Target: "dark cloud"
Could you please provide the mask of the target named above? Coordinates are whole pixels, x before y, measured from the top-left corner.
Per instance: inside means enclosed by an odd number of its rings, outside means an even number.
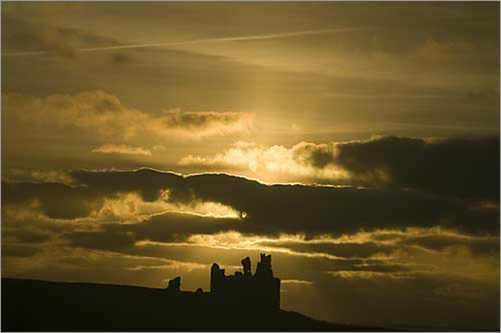
[[[283,247],[302,253],[324,253],[345,258],[366,258],[378,254],[389,255],[399,247],[392,244],[385,244],[378,242],[368,241],[361,243],[348,242],[346,243],[315,243],[287,241],[282,242],[272,241],[264,241],[259,243],[260,245],[272,247]]]
[[[181,176],[173,173],[156,171],[151,169],[140,169],[133,171],[93,171],[83,170],[71,171],[70,175],[74,178],[81,184],[93,189],[97,192],[106,195],[118,192],[138,192],[144,201],[151,202],[158,200],[162,190],[169,188],[180,188],[185,179]]]
[[[77,231],[69,233],[63,236],[74,246],[87,248],[107,250],[119,252],[134,245],[134,238],[131,233],[115,230],[108,232],[105,229],[101,231]]]
[[[356,232],[361,229],[370,230],[384,228],[427,227],[442,225],[475,233],[482,232],[497,232],[499,228],[499,207],[471,209],[467,202],[409,190],[323,187],[300,185],[265,185],[248,179],[222,174],[205,174],[185,176],[145,169],[133,171],[74,171],[69,173],[79,185],[75,187],[57,183],[3,183],[2,190],[4,204],[28,205],[35,201],[47,216],[55,218],[71,218],[84,217],[103,206],[105,198],[115,197],[121,193],[136,192],[145,201],[167,200],[171,203],[188,205],[198,202],[216,202],[246,213],[246,218],[235,224],[235,229],[250,233],[261,234],[302,233],[313,235],[326,233],[339,234]],[[165,189],[168,193],[167,198],[160,196]]]
[[[84,248],[110,251],[132,255],[162,258],[166,256],[178,260],[187,260],[194,252],[198,253],[202,251],[208,253],[202,262],[210,263],[215,257],[228,258],[230,252],[235,261],[228,260],[230,264],[239,263],[239,256],[244,256],[253,251],[258,256],[259,249],[246,249],[240,248],[222,249],[212,248],[210,244],[194,242],[186,239],[192,234],[213,234],[225,228],[231,229],[230,225],[224,222],[217,226],[210,226],[212,221],[203,221],[203,218],[192,216],[182,216],[178,214],[164,214],[149,221],[137,224],[112,224],[104,225],[98,230],[90,232],[71,232],[62,236],[67,240],[71,246]],[[303,259],[303,265],[308,265],[305,261],[311,261],[319,271],[389,272],[409,272],[413,267],[405,264],[388,262],[387,259],[356,258],[349,254],[338,258],[323,256],[322,254],[331,255],[335,254],[335,246],[312,255],[304,249],[296,252],[295,256]],[[277,247],[277,251],[274,255],[275,260],[285,260],[291,254],[283,253]],[[149,245],[135,246],[137,241],[153,241]],[[281,248],[297,251],[294,247],[287,245]],[[266,241],[259,245],[266,246]],[[159,245],[161,249],[154,249]],[[358,246],[363,247],[363,243]]]
[[[41,252],[41,248],[36,246],[23,244],[2,244],[1,248],[2,252],[2,258],[7,257],[29,257],[33,256],[38,253]]]
[[[499,205],[493,205],[495,206],[476,207],[470,208],[465,211],[461,214],[458,214],[455,219],[455,224],[461,227],[465,232],[470,233],[475,233],[476,231],[489,229],[494,226],[494,220],[499,222],[500,218],[500,214]],[[454,224],[453,220],[446,223],[450,226]],[[497,228],[499,236],[499,224]]]
[[[17,17],[2,13],[2,34],[3,48],[7,49],[12,48],[18,51],[48,51],[61,56],[72,57],[76,56],[76,51],[72,41],[75,36],[75,31],[68,29],[53,27],[43,24],[29,22]]]
[[[430,250],[441,251],[451,248],[462,246],[468,248],[473,255],[499,255],[500,248],[499,243],[499,238],[497,237],[488,238],[452,237],[445,235],[438,235],[413,236],[407,238],[398,243],[401,245],[416,245]]]
[[[3,53],[20,52],[45,52],[62,57],[73,58],[77,55],[78,49],[87,46],[95,47],[99,45],[107,45],[117,42],[111,39],[102,37],[75,29],[54,25],[49,22],[41,20],[31,20],[17,16],[2,11],[2,45]]]
[[[121,190],[140,191],[146,200],[155,200],[162,189],[169,189],[169,200],[173,202],[187,203],[197,200],[218,202],[248,214],[243,224],[257,233],[303,232],[308,234],[353,232],[363,228],[370,229],[386,227],[429,226],[440,224],[440,220],[462,209],[457,203],[439,198],[409,191],[322,187],[295,185],[276,185],[270,186],[246,179],[222,174],[207,174],[182,177],[167,173],[159,173],[149,169],[132,172],[76,172],[72,174],[78,181],[104,192]]]
[[[111,57],[113,62],[117,64],[121,64],[131,62],[132,60],[132,59],[130,55],[122,52],[114,52]]]
[[[73,231],[65,234],[64,238],[70,241],[72,245],[89,248],[119,251],[133,247],[135,242],[145,240],[166,243],[185,242],[187,238],[193,234],[212,234],[223,231],[227,231],[237,229],[239,221],[233,219],[204,217],[190,214],[172,213],[165,213],[163,214],[154,216],[143,222],[135,224],[109,223],[103,224],[99,230],[91,231]]]
[[[14,239],[19,242],[31,244],[36,243],[42,243],[51,240],[51,235],[50,233],[34,229],[23,229],[19,228],[13,229],[6,229],[5,226],[2,230],[2,241],[5,241],[7,239]]]
[[[109,193],[99,193],[88,187],[78,186],[74,187],[59,183],[16,183],[2,182],[2,205],[8,205],[13,204],[22,207],[29,207],[34,204],[39,205],[41,210],[48,216],[52,218],[73,219],[89,216],[92,210],[99,208],[103,204],[104,196],[113,194]]]
[[[442,140],[428,141],[419,139],[392,137],[385,137],[377,139],[326,145],[303,144],[294,151],[294,157],[297,161],[321,168],[331,164],[337,165],[345,169],[352,174],[356,180],[369,184],[383,185],[399,188],[411,188],[441,195],[445,195],[477,200],[499,201],[500,148],[499,137],[479,138],[454,138]]]
[[[293,148],[293,158],[297,161],[301,163],[310,165],[317,168],[323,168],[335,162],[334,154],[335,152],[335,144],[319,144],[305,143],[301,143]]]
[[[166,127],[189,129],[197,129],[204,128],[218,124],[227,126],[244,121],[248,122],[249,129],[250,127],[250,122],[252,118],[252,114],[246,114],[235,112],[193,112],[167,111],[162,120]],[[243,118],[247,116],[247,119]]]
[[[139,239],[146,239],[161,242],[168,242],[185,241],[187,237],[193,234],[212,234],[223,231],[237,230],[241,228],[245,230],[245,227],[242,228],[242,221],[236,219],[226,218],[219,218],[205,217],[189,214],[167,213],[166,214],[158,215],[142,223],[128,226],[128,230],[132,231]]]

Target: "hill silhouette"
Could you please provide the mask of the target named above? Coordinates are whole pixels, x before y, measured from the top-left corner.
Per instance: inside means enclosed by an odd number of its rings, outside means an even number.
[[[212,309],[205,307],[201,297],[197,298],[195,293],[181,291],[177,294],[171,294],[162,289],[131,286],[88,283],[54,282],[6,278],[2,278],[2,331],[386,331],[387,329],[341,325],[315,320],[298,313],[283,310],[271,311],[228,309]]]
[[[280,310],[280,279],[274,276],[271,263],[271,255],[261,254],[255,274],[251,273],[251,262],[248,256],[241,261],[243,271],[227,276],[224,270],[215,262],[211,268],[210,292],[205,292],[200,288],[194,292],[181,291],[181,277],[172,278],[165,289],[85,283],[51,282],[2,278],[2,330],[15,331],[331,331],[382,330],[377,328],[340,325],[315,320],[294,312]]]

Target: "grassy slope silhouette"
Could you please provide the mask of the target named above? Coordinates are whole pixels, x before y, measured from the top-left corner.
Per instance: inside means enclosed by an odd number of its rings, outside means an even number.
[[[200,293],[182,292],[178,294],[170,294],[163,289],[129,286],[83,283],[51,282],[44,281],[2,278],[2,331],[9,331],[383,331],[388,329],[342,325],[315,320],[295,312],[284,311],[266,312],[242,310],[236,308],[222,310],[209,306],[210,293]]]

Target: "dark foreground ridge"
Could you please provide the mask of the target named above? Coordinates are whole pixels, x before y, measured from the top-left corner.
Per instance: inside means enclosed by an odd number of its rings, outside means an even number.
[[[225,271],[214,263],[211,269],[211,292],[205,292],[200,289],[194,292],[180,291],[180,276],[171,280],[166,289],[86,283],[49,282],[43,281],[2,278],[2,331],[383,331],[387,329],[333,324],[312,319],[298,313],[280,310],[280,279],[274,277],[271,267],[271,256],[262,255],[255,274],[251,274],[251,265],[249,257],[242,260],[243,272],[238,272],[231,276],[226,276]]]

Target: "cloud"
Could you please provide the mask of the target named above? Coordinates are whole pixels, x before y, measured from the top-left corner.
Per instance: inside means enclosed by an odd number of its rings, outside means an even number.
[[[145,221],[134,224],[110,223],[101,224],[98,229],[86,231],[80,231],[76,230],[67,232],[64,237],[73,246],[88,248],[121,252],[132,248],[142,242],[156,242],[164,244],[170,244],[183,243],[187,241],[192,234],[213,234],[225,230],[232,230],[240,222],[236,219],[224,218],[204,217],[190,214],[170,213],[163,213],[163,214],[152,216]]]
[[[138,155],[151,156],[151,151],[147,149],[140,147],[133,147],[125,145],[119,145],[107,143],[96,148],[91,151],[95,153],[110,154],[117,154],[134,155]]]
[[[65,57],[75,57],[78,39],[83,37],[75,30],[64,28],[60,28],[37,22],[30,22],[11,15],[2,13],[2,39],[5,43],[4,47],[8,49],[13,46],[17,46],[20,41],[34,48],[39,50],[40,54],[47,53]],[[7,54],[11,53],[18,56],[18,52],[7,52]]]
[[[165,111],[165,112],[162,118],[162,124],[168,128],[172,128],[182,130],[205,130],[211,133],[214,132],[219,132],[223,134],[240,130],[250,130],[251,121],[253,117],[251,114],[238,113],[234,112],[183,112],[176,110],[171,111]]]
[[[249,233],[261,234],[302,233],[309,235],[351,233],[361,230],[373,230],[382,228],[429,227],[441,225],[472,233],[499,232],[499,206],[483,206],[473,205],[469,202],[416,191],[385,188],[377,189],[342,187],[276,184],[271,186],[244,178],[221,174],[202,174],[186,176],[147,169],[132,171],[97,171],[75,170],[68,173],[77,182],[71,186],[58,183],[12,183],[6,182],[2,183],[3,204],[21,206],[34,205],[51,218],[85,218],[102,211],[103,207],[129,207],[130,203],[119,197],[127,193],[136,193],[133,202],[158,205],[159,213],[166,203],[180,207],[199,207],[191,211],[224,216],[240,217],[244,222],[238,225],[239,230]]]
[[[43,7],[43,13],[36,14],[18,13],[14,10],[9,12],[12,7],[2,12],[2,39],[3,43],[2,52],[2,57],[6,56],[15,57],[30,55],[54,55],[62,58],[71,59],[76,57],[80,49],[86,47],[114,43],[118,42],[115,39],[103,37],[77,29],[65,27],[63,22],[65,15],[64,11],[73,7],[78,7],[78,5],[69,5],[65,4],[60,6],[55,5],[51,5]]]
[[[7,242],[11,241],[31,244],[36,243],[42,243],[50,240],[51,238],[50,233],[37,230],[28,229],[12,228],[4,227],[2,234],[2,242]]]
[[[2,94],[2,108],[4,112],[14,113],[22,120],[46,126],[77,128],[95,133],[106,138],[120,138],[128,140],[148,135],[158,139],[164,139],[176,137],[191,138],[199,138],[212,135],[225,135],[251,131],[254,115],[250,113],[228,112],[185,112],[177,110],[166,110],[157,115],[125,106],[116,96],[104,91],[89,91],[74,95],[52,95],[41,98],[10,93]]]
[[[416,60],[420,60],[427,64],[446,64],[458,56],[464,56],[472,53],[473,52],[478,52],[478,47],[475,43],[463,41],[459,42],[438,42],[432,39],[427,39],[414,50],[413,56]]]
[[[50,183],[52,182],[57,183],[70,184],[74,183],[74,179],[71,178],[66,172],[59,170],[43,170],[31,169],[27,170],[23,169],[11,169],[5,170],[2,175],[2,179],[9,182],[14,183],[24,182],[45,183]]]
[[[100,195],[91,189],[80,186],[76,187],[70,186],[60,183],[14,183],[2,182],[2,189],[3,205],[14,205],[18,207],[33,207],[40,208],[45,215],[52,218],[73,219],[89,216],[92,211],[97,209],[104,204],[104,198]]]
[[[309,285],[313,284],[313,282],[305,280],[300,280],[290,279],[288,280],[282,280],[281,283],[284,284],[290,284],[305,285]]]
[[[266,147],[252,143],[236,143],[224,153],[206,157],[188,155],[180,160],[179,164],[185,166],[202,167],[243,173],[267,181],[278,181],[327,182],[331,184],[347,184],[380,188],[411,189],[442,195],[480,201],[499,202],[499,137],[473,138],[458,138],[427,140],[422,139],[391,137],[377,137],[363,141],[333,142],[320,144],[301,142],[289,148],[281,146]]]
[[[499,137],[485,138],[464,138],[436,140],[427,141],[420,139],[389,137],[384,137],[365,141],[341,143],[335,146],[337,151],[329,156],[325,154],[324,147],[309,146],[297,151],[296,156],[304,162],[321,168],[333,163],[349,171],[352,176],[370,183],[383,184],[400,188],[411,188],[441,195],[449,195],[471,199],[499,201]]]
[[[132,61],[132,60],[131,56],[125,53],[121,52],[114,52],[111,56],[113,63],[120,64],[128,63]]]
[[[223,153],[212,156],[198,156],[188,155],[182,158],[178,163],[180,166],[202,169],[209,169],[242,173],[258,178],[263,181],[276,182],[284,181],[284,182],[312,180],[323,180],[336,181],[342,183],[346,183],[348,179],[348,173],[335,165],[331,165],[320,168],[303,163],[295,159],[294,153],[298,146],[295,146],[290,149],[279,145],[268,147],[251,142],[245,142],[241,141],[235,143]]]
[[[436,225],[441,217],[445,217],[451,212],[457,209],[455,203],[410,192],[352,189],[354,188],[325,188],[319,187],[280,185],[268,186],[242,178],[234,177],[227,175],[207,174],[182,177],[167,173],[160,173],[150,170],[141,170],[137,172],[75,172],[71,175],[95,191],[115,191],[119,188],[134,188],[140,191],[146,200],[156,200],[162,188],[169,190],[169,198],[172,202],[189,203],[196,200],[218,202],[241,212],[247,212],[246,225],[268,233],[288,231],[293,232],[309,231],[313,233],[332,232],[342,232],[348,229],[352,230],[387,225],[400,225],[405,220],[407,225]],[[115,184],[118,180],[122,185]],[[364,211],[358,208],[364,206]]]
[[[32,245],[16,244],[3,244],[3,242],[1,247],[2,251],[2,258],[5,257],[30,257],[40,252],[41,250],[40,248]]]
[[[216,218],[228,218],[241,219],[241,213],[231,207],[218,202],[201,200],[194,198],[188,201],[180,200],[171,198],[168,190],[162,185],[151,193],[149,189],[131,188],[111,188],[106,190],[82,185],[67,185],[59,183],[15,183],[3,182],[2,194],[6,197],[4,201],[7,208],[13,207],[15,212],[22,214],[26,210],[44,215],[50,219],[63,220],[88,220],[98,222],[110,222],[118,220],[123,223],[137,223],[157,214],[171,212]],[[6,213],[12,212],[7,209]]]

